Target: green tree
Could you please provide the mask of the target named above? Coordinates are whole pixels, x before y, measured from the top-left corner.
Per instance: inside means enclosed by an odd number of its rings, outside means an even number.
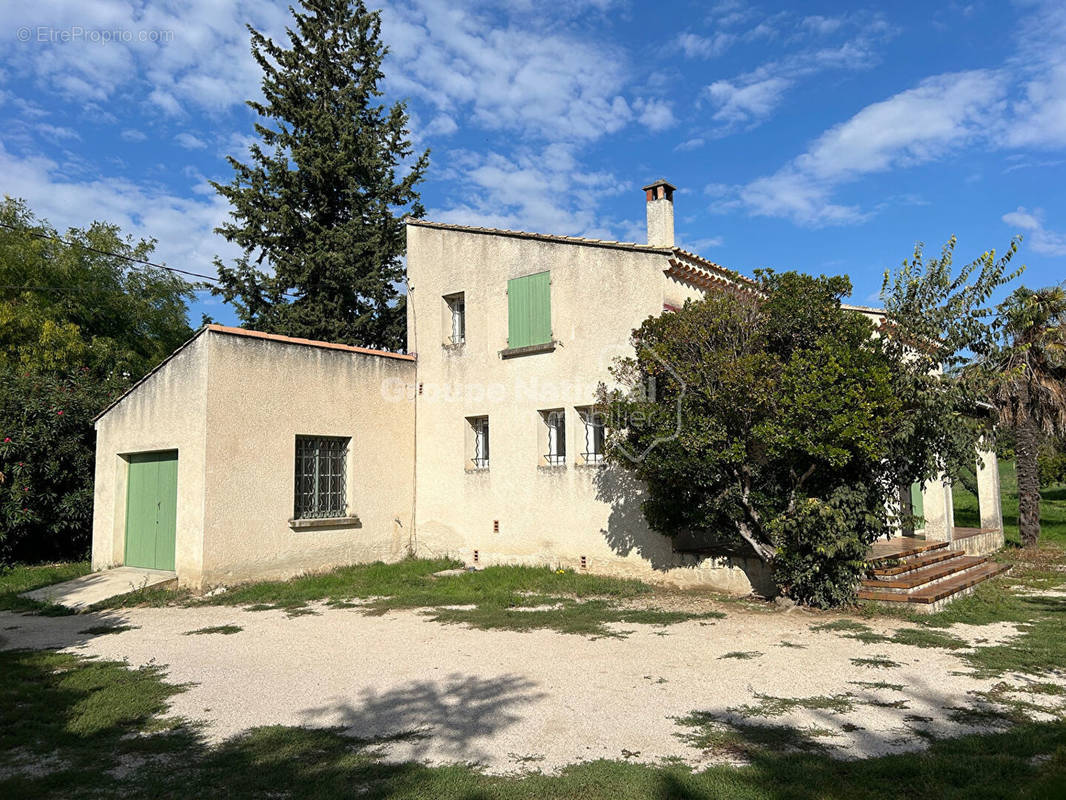
[[[977,368],[990,386],[990,392],[1001,422],[1012,428],[1015,438],[1015,452],[1019,499],[1019,531],[1024,546],[1037,545],[1040,532],[1040,456],[1045,437],[1060,437],[1066,433],[1066,292],[1059,286],[1036,290],[1020,287],[1000,306],[996,329],[1000,338],[995,346],[978,361]]]
[[[261,120],[254,125],[261,142],[250,146],[250,164],[228,158],[235,173],[232,183],[212,185],[232,204],[231,220],[217,230],[244,251],[233,267],[218,263],[221,284],[216,292],[235,305],[243,324],[265,331],[359,345],[399,349],[405,344],[405,301],[400,294],[405,248],[403,217],[423,215],[417,188],[428,164],[428,150],[414,159],[405,104],[381,105],[382,61],[387,51],[380,38],[380,13],[368,11],[362,0],[301,0],[286,49],[250,27],[253,55],[263,72],[263,102],[248,101]]]
[[[889,508],[909,476],[894,473],[900,461],[892,451],[895,431],[905,424],[905,401],[897,392],[899,364],[887,352],[867,317],[840,307],[851,287],[847,277],[816,278],[795,273],[759,272],[759,294],[712,294],[675,312],[649,319],[634,333],[635,357],[619,362],[614,371],[621,388],[600,392],[609,424],[609,463],[637,474],[646,487],[643,511],[652,528],[671,535],[692,531],[739,537],[772,566],[780,588],[798,601],[825,607],[853,600],[869,544],[890,528]],[[910,462],[924,463],[925,454],[915,453]],[[654,392],[640,391],[653,378]]]
[[[95,434],[91,418],[192,334],[187,322],[187,302],[192,296],[192,285],[165,270],[130,263],[129,259],[145,260],[154,248],[151,241],[132,242],[115,226],[102,223],[67,231],[64,244],[50,225],[35,218],[23,202],[6,198],[0,209],[0,562],[82,557],[88,552],[92,512]]]

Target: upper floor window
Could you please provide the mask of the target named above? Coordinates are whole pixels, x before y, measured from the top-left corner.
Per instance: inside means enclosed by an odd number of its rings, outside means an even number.
[[[584,428],[584,437],[585,449],[581,454],[586,464],[598,464],[603,462],[605,451],[605,430],[603,414],[599,412],[592,406],[578,409]]]
[[[447,329],[446,334],[448,343],[455,345],[465,344],[465,293],[460,292],[444,297],[447,310],[446,321]]]
[[[549,343],[552,339],[550,290],[550,272],[546,271],[509,280],[508,285],[508,348],[517,348]]]
[[[566,464],[566,437],[565,414],[564,409],[555,409],[540,412],[545,425],[545,434],[543,440],[545,452],[544,458],[549,466],[562,466]]]
[[[342,437],[297,436],[295,458],[295,492],[294,519],[311,519],[344,517],[347,511],[346,492],[346,473],[349,438]]]

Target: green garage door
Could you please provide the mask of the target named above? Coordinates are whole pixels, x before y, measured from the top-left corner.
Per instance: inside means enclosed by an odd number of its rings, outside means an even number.
[[[125,555],[125,565],[165,570],[175,570],[175,552],[177,467],[177,452],[162,452],[137,454],[130,457],[128,470]]]

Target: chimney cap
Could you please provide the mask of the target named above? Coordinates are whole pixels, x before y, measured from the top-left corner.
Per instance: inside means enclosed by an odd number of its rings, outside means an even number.
[[[664,179],[663,178],[642,188],[646,194],[647,202],[663,200],[672,203],[675,187]]]
[[[676,191],[676,187],[669,183],[667,180],[661,178],[652,183],[643,187],[643,191],[648,191],[660,186],[664,187],[670,192]]]

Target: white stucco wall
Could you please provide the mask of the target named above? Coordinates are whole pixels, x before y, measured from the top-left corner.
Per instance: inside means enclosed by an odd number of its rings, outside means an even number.
[[[123,563],[125,536],[126,454],[159,450],[178,450],[178,483],[175,566],[180,585],[201,588],[256,579],[281,578],[351,563],[402,558],[407,553],[412,532],[414,455],[413,361],[217,332],[207,330],[186,346],[98,420],[92,564],[95,570]],[[290,526],[294,511],[295,439],[297,435],[350,436],[347,484],[349,514],[359,522],[309,529]]]
[[[202,583],[206,586],[253,579],[279,578],[358,562],[398,560],[406,553],[412,528],[414,424],[413,361],[291,344],[227,334],[209,336],[204,548]],[[349,513],[359,519],[359,525],[296,530],[288,523],[294,513],[294,464],[296,435],[350,436],[347,483]]]
[[[609,380],[608,367],[616,356],[630,354],[629,335],[647,316],[660,314],[667,297],[676,304],[701,293],[665,276],[670,251],[599,246],[412,225],[408,225],[408,349],[418,353],[416,496],[417,552],[423,556],[454,555],[472,563],[476,549],[480,564],[507,563],[546,564],[579,567],[583,555],[589,571],[684,583],[705,583],[727,591],[748,592],[753,586],[736,560],[687,558],[674,553],[670,539],[648,529],[640,510],[640,489],[621,470],[580,465],[585,433],[576,408],[593,404],[597,383]],[[498,352],[507,347],[507,279],[546,270],[551,272],[552,332],[558,343],[554,351],[503,359]],[[567,440],[566,467],[546,467],[540,410],[565,408]],[[470,471],[466,418],[484,415],[490,419],[491,465],[487,471]],[[465,293],[467,343],[460,349],[447,346],[442,296]]]
[[[92,556],[92,568],[98,570],[124,563],[126,500],[127,456],[134,453],[177,449],[178,458],[175,566],[184,583],[196,585],[201,577],[203,552],[201,532],[203,528],[206,422],[207,340],[201,334],[97,421]]]

